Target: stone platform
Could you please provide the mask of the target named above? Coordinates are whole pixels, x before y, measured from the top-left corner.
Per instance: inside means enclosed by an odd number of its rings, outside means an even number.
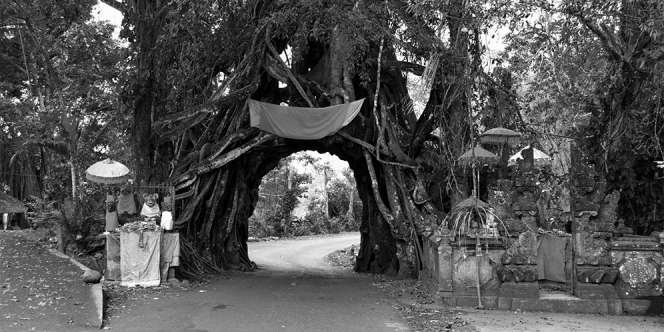
[[[561,293],[549,293],[537,290],[537,284],[506,284],[497,291],[488,291],[481,297],[483,309],[491,309],[515,311],[547,312],[616,315],[659,315],[664,314],[664,297],[658,296],[653,296],[638,298],[619,298],[611,286],[607,285],[582,285],[577,292],[579,297]],[[469,289],[465,292],[450,292],[438,291],[439,304],[458,307],[478,307],[478,301],[476,293]]]

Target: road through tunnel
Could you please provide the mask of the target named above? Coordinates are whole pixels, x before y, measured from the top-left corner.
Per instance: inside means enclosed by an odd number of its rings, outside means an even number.
[[[319,141],[301,141],[277,138],[271,144],[256,148],[231,163],[217,174],[205,175],[204,185],[198,189],[199,193],[205,193],[205,197],[198,200],[198,208],[186,208],[182,216],[192,219],[181,230],[186,238],[195,246],[196,256],[207,257],[214,264],[225,269],[253,270],[255,266],[248,254],[247,241],[250,235],[249,228],[249,219],[252,215],[259,199],[259,189],[262,178],[278,165],[281,160],[298,151],[311,150],[322,152],[330,152],[347,162],[354,175],[354,179],[362,206],[360,227],[361,237],[361,244],[355,268],[358,272],[397,273],[398,266],[396,242],[388,225],[382,218],[374,200],[371,180],[361,150],[338,137],[329,137]]]
[[[410,97],[405,73],[414,67],[404,65],[393,45],[371,33],[347,27],[330,27],[325,38],[305,38],[295,33],[277,32],[285,26],[268,21],[267,27],[245,31],[252,43],[238,44],[243,54],[224,75],[223,83],[200,110],[186,110],[162,116],[154,126],[155,132],[172,146],[173,164],[169,177],[181,199],[182,212],[174,223],[183,235],[183,259],[185,267],[195,271],[226,269],[250,270],[255,267],[247,253],[248,220],[257,204],[261,179],[284,158],[299,151],[309,150],[333,154],[348,163],[353,172],[363,211],[360,228],[361,243],[355,268],[357,272],[398,273],[401,259],[420,260],[422,234],[435,228],[440,212],[430,201],[427,191],[433,171],[440,171],[453,181],[452,169],[459,150],[466,146],[466,106],[446,99],[450,90],[454,96],[461,93],[453,83],[456,71],[463,72],[462,65],[453,66],[455,73],[434,69],[429,97],[420,115],[416,114]],[[313,122],[322,108],[353,109],[353,116],[342,121],[332,130],[313,138],[293,138],[255,125],[254,106],[276,111],[283,104],[302,113]],[[270,17],[273,6],[256,7],[252,20]],[[354,9],[352,4],[344,2],[340,5],[330,5],[336,10]],[[299,19],[291,22],[293,30],[307,29]],[[351,43],[359,34],[367,38],[364,44]],[[301,117],[287,127],[300,130]],[[443,138],[430,134],[440,125]],[[363,3],[357,3],[367,11],[377,9]],[[455,190],[449,185],[444,196]],[[366,25],[366,19],[356,23]]]

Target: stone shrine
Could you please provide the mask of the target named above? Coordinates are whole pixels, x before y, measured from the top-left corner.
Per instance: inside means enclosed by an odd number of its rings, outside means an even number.
[[[535,167],[531,155],[525,149],[524,160],[512,169],[508,178],[496,179],[489,183],[485,196],[492,213],[498,221],[500,236],[477,239],[477,232],[456,233],[447,219],[439,226],[437,231],[425,237],[423,256],[424,268],[419,277],[433,282],[439,298],[444,304],[512,310],[615,314],[642,314],[661,313],[664,307],[664,233],[647,236],[637,236],[617,218],[616,209],[621,194],[617,191],[607,192],[607,185],[594,168],[584,163],[576,150],[572,148],[570,173],[566,179],[557,178],[545,167]]]

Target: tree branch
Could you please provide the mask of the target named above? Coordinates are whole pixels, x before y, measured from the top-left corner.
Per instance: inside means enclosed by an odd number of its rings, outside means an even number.
[[[265,40],[266,45],[269,50],[272,54],[274,58],[283,68],[286,72],[287,75],[294,85],[296,89],[309,106],[313,108],[314,106],[302,87],[291,71],[281,58],[275,47],[274,47],[270,41],[270,30],[268,25],[268,29],[266,29]]]
[[[160,120],[153,123],[153,129],[157,129],[163,126],[198,116],[202,114],[209,114],[214,113],[217,109],[234,101],[244,99],[250,96],[258,86],[255,82],[246,86],[231,92],[227,95],[211,101],[206,105],[194,111],[186,110],[176,113],[167,114]]]
[[[373,193],[377,206],[381,214],[388,224],[393,231],[395,230],[394,223],[394,218],[383,201],[380,195],[377,178],[370,154],[365,150],[363,150],[363,154],[365,158],[370,176]]]
[[[271,134],[264,134],[258,136],[248,143],[240,147],[236,148],[221,156],[211,161],[207,161],[195,168],[194,172],[198,175],[212,171],[221,167],[238,158],[255,147],[266,142],[275,138],[275,136]]]
[[[369,152],[372,156],[376,157],[375,147],[369,143],[365,141],[355,137],[343,131],[338,131],[337,134],[342,137],[348,140],[361,146]],[[402,167],[408,168],[412,168],[414,169],[419,167],[415,165],[410,165],[402,163],[382,160],[377,158],[378,161],[383,164]],[[384,154],[388,157],[390,155]]]
[[[576,18],[583,24],[592,32],[599,38],[605,50],[614,57],[623,61],[627,61],[624,57],[624,51],[615,37],[612,33],[610,33],[608,28],[604,25],[600,26],[594,22],[585,17],[578,11],[572,10],[568,10],[566,13]]]
[[[119,11],[123,14],[125,14],[127,11],[127,6],[123,3],[119,1],[113,0],[101,0],[101,2]]]

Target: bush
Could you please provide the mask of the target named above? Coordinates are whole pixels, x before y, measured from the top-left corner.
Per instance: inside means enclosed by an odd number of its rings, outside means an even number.
[[[339,233],[344,230],[343,225],[340,219],[340,217],[334,217],[329,219],[328,224],[328,229],[329,233],[335,234]]]

